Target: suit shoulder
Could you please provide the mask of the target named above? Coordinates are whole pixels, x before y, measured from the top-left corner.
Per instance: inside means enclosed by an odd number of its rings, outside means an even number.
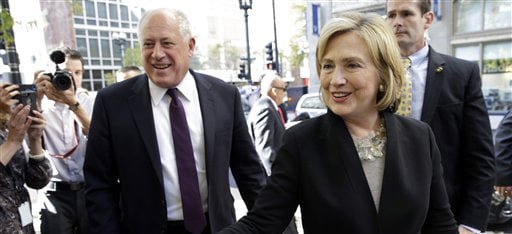
[[[323,120],[324,122],[325,115],[320,116],[309,119],[303,120],[299,123],[295,125],[294,125],[286,130],[287,133],[292,135],[306,137],[304,138],[309,138],[313,136],[322,126]]]
[[[444,61],[448,64],[454,64],[458,67],[460,66],[465,67],[470,66],[468,67],[474,66],[478,66],[476,62],[474,62],[459,58],[450,55],[434,52],[436,53],[441,57],[442,57]]]

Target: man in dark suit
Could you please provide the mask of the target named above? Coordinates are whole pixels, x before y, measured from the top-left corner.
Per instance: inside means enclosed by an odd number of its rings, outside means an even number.
[[[486,228],[494,180],[494,161],[491,129],[481,89],[481,78],[477,64],[466,61],[442,54],[437,53],[424,39],[425,31],[429,29],[434,19],[430,0],[387,1],[387,19],[394,32],[401,50],[401,56],[409,58],[412,62],[408,73],[412,83],[412,112],[410,116],[428,123],[433,130],[441,153],[444,170],[444,178],[452,210],[459,225],[459,232],[464,233],[478,233]]]
[[[229,184],[229,168],[233,175],[246,205],[250,209],[259,191],[265,183],[265,173],[250,138],[241,105],[241,97],[236,88],[216,78],[189,70],[189,60],[195,48],[195,40],[191,35],[187,18],[181,11],[167,9],[157,9],[145,13],[139,24],[139,36],[144,66],[146,73],[103,89],[97,94],[89,137],[85,167],[87,212],[90,218],[91,233],[213,233],[235,222],[235,212]],[[185,121],[187,137],[179,136],[175,122],[181,119]],[[181,176],[184,170],[192,170],[197,176]],[[191,159],[193,164],[184,169],[180,163]],[[181,153],[185,145],[191,145],[186,153]],[[194,187],[196,193],[182,193]],[[175,115],[184,111],[186,115],[180,118]],[[193,194],[197,198],[194,202],[188,203]],[[188,186],[181,182],[189,178]],[[184,159],[184,155],[192,156]]]
[[[248,116],[248,124],[249,132],[254,143],[257,152],[265,168],[268,175],[270,175],[272,162],[274,161],[276,156],[278,147],[281,145],[281,139],[285,129],[284,124],[284,120],[278,106],[281,104],[286,96],[286,84],[280,77],[274,74],[267,74],[260,80],[260,91],[261,97],[254,103]]]
[[[284,115],[285,115],[279,107],[283,103],[286,96],[286,83],[276,74],[267,74],[260,80],[260,91],[261,97],[254,103],[248,116],[248,125],[249,131],[257,152],[263,164],[268,175],[271,175],[271,166],[276,157],[278,149],[281,145],[282,136],[285,130],[285,122]],[[292,218],[291,222],[283,233],[288,234],[298,233],[294,218]]]

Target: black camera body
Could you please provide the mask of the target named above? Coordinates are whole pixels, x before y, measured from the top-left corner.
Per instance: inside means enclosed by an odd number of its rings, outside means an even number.
[[[50,55],[50,59],[56,64],[56,70],[53,74],[49,73],[44,74],[50,76],[53,86],[58,90],[67,90],[73,85],[74,81],[71,73],[68,72],[60,69],[57,64],[63,63],[65,60],[65,53],[59,50],[55,50],[57,51],[53,51]]]
[[[30,116],[33,116],[32,110],[36,110],[37,109],[36,104],[36,94],[37,92],[36,85],[32,84],[20,84],[19,87],[19,94],[14,96],[13,98],[19,100],[18,104],[29,105],[30,107]]]

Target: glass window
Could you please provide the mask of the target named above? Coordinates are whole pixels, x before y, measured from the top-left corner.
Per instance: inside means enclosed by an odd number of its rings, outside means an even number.
[[[98,17],[104,19],[108,18],[107,17],[106,4],[104,3],[99,2],[97,3],[98,13]]]
[[[91,86],[90,81],[89,79],[83,79],[82,82],[82,88],[83,88],[87,90],[91,90]]]
[[[110,19],[117,20],[118,20],[118,15],[117,4],[114,4],[110,3],[109,6],[109,13]]]
[[[103,61],[103,65],[112,65],[112,64],[111,60],[104,59]]]
[[[75,34],[78,35],[85,35],[85,30],[83,29],[75,29]]]
[[[133,10],[131,13],[131,18],[132,22],[138,22],[139,18],[135,15],[137,14],[134,14]]]
[[[102,26],[108,26],[108,22],[107,21],[99,20],[99,25]]]
[[[484,25],[485,30],[512,27],[512,3],[509,1],[502,0],[504,1],[485,1]]]
[[[120,45],[119,43],[115,43],[115,41],[112,47],[113,47],[113,52],[114,58],[121,58],[121,52]]]
[[[87,25],[96,25],[96,20],[87,20]]]
[[[83,74],[83,79],[85,80],[86,79],[90,79],[90,71],[89,70],[85,70]]]
[[[475,44],[473,45],[469,45],[459,46],[455,47],[455,57],[464,59],[470,61],[479,62],[480,60],[480,48],[479,44]]]
[[[99,51],[98,40],[93,38],[89,38],[90,55],[90,57],[94,58],[99,57]]]
[[[130,28],[130,24],[128,23],[122,23],[122,28]]]
[[[75,18],[74,19],[74,23],[77,24],[84,24],[84,20],[83,19]]]
[[[85,1],[85,4],[86,16],[91,17],[96,17],[95,11],[94,2],[90,1]]]
[[[94,87],[94,91],[99,90],[103,88],[103,82],[101,80],[95,81],[97,80],[93,81]]]
[[[483,49],[483,74],[496,73],[507,73],[512,72],[512,41],[505,42],[493,43],[484,44]]]
[[[111,27],[119,27],[119,23],[115,22],[110,22]]]
[[[129,21],[128,10],[127,6],[125,5],[120,5],[121,15],[121,20],[128,21]]]
[[[100,70],[92,70],[92,79],[101,79],[102,77],[102,71]]]
[[[455,20],[456,18],[455,32],[458,33],[473,32],[481,30],[482,26],[482,13],[481,9],[482,9],[480,1],[470,0],[458,0],[455,4],[455,11],[454,11],[456,15]]]
[[[109,32],[105,31],[100,31],[101,38],[102,37],[107,37],[108,39],[109,35]]]
[[[81,55],[85,57],[88,57],[87,49],[87,45],[86,40],[85,38],[81,38],[77,37],[77,48]]]
[[[101,42],[101,48],[102,56],[103,58],[107,57],[111,57],[110,46],[110,41],[106,39],[102,39]]]
[[[88,30],[89,37],[90,36],[97,36],[98,34],[99,33],[95,30]]]
[[[91,60],[91,65],[100,65],[100,60]]]

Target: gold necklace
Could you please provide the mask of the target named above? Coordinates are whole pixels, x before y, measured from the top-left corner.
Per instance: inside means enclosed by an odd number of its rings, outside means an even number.
[[[384,156],[385,152],[386,134],[386,130],[382,118],[380,123],[379,128],[377,132],[373,131],[367,136],[360,138],[358,138],[352,135],[353,140],[360,159],[364,161],[373,161]]]

